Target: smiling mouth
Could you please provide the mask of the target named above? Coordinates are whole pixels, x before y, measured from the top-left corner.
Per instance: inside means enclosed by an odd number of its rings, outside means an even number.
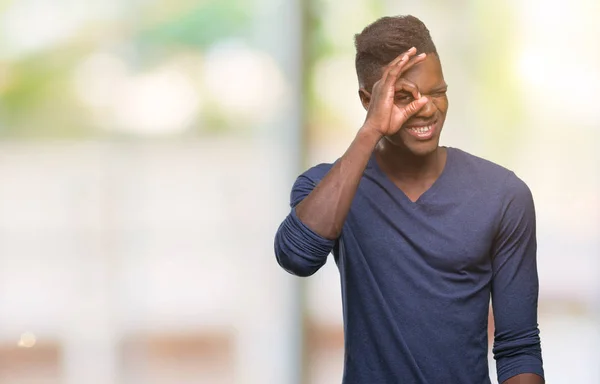
[[[422,127],[417,127],[409,128],[412,132],[421,135],[425,135],[430,133],[433,128],[433,124],[430,125]]]
[[[433,134],[435,130],[435,126],[437,122],[437,120],[436,120],[426,125],[406,127],[406,130],[412,135],[418,138],[422,139],[426,139],[430,138]]]

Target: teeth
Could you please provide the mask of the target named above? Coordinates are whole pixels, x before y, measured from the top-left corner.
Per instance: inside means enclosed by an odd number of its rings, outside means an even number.
[[[421,134],[426,134],[430,132],[432,128],[432,127],[430,124],[429,126],[413,128],[410,128],[411,131]]]

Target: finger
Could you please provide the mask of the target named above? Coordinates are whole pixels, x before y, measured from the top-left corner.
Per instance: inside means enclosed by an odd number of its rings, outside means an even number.
[[[416,64],[425,60],[427,54],[423,53],[408,60],[404,59],[395,64],[388,72],[386,78],[386,82],[396,81],[400,75]]]
[[[415,55],[417,51],[414,46],[407,51],[403,53],[398,56],[387,65],[386,66],[382,75],[381,79],[380,79],[382,83],[385,83],[389,73],[392,70],[399,64],[409,62],[411,58]]]
[[[422,97],[416,100],[415,100],[402,109],[403,120],[402,124],[407,121],[410,117],[417,113],[420,110],[428,103],[429,99],[426,97]]]
[[[418,55],[413,57],[412,59],[405,63],[400,66],[400,74],[404,73],[409,69],[415,65],[425,60],[427,56],[427,54],[426,53],[422,53]]]
[[[407,51],[400,55],[389,64],[388,64],[387,68],[388,72],[389,72],[397,68],[397,66],[403,66],[407,63],[413,58],[416,53],[416,48],[413,47]]]
[[[392,67],[397,64],[401,61],[406,61],[408,60],[416,54],[417,50],[415,47],[411,48],[405,52],[397,56],[393,61],[388,64],[388,67]]]
[[[410,92],[414,99],[415,100],[421,99],[421,95],[419,91],[417,86],[413,83],[405,79],[401,79],[396,83],[395,88],[395,92],[402,91],[406,91]]]

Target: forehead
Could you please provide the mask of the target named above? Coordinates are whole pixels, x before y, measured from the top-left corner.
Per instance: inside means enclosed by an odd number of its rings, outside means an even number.
[[[403,74],[401,77],[415,84],[422,93],[445,85],[443,74],[440,61],[436,54],[431,54],[423,61],[415,65]]]

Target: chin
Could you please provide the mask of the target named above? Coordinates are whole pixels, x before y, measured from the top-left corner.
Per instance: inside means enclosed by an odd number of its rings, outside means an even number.
[[[430,142],[420,143],[422,142],[414,143],[405,143],[406,148],[415,156],[425,156],[429,155],[433,153],[438,149],[439,145],[439,140],[431,140]]]

